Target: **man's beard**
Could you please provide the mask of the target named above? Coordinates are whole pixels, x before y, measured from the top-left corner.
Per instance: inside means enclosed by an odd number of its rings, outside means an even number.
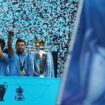
[[[22,55],[24,52],[24,50],[22,51],[17,50],[17,54],[19,55]]]

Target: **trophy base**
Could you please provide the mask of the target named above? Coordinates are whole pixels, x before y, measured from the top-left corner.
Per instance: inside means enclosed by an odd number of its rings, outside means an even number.
[[[44,78],[44,75],[40,75],[41,78]]]

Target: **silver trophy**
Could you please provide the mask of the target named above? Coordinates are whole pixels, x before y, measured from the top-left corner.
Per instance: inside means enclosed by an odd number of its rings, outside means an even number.
[[[44,77],[46,69],[47,69],[47,52],[45,50],[44,45],[46,40],[45,39],[44,37],[40,42],[37,38],[35,38],[35,42],[36,52],[35,50],[36,54],[36,63],[37,69],[39,76],[40,77]]]

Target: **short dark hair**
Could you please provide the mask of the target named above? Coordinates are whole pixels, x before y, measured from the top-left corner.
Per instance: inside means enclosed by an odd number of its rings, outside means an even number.
[[[4,40],[0,38],[0,43],[2,50],[4,49],[5,45],[5,41]]]
[[[16,46],[17,44],[17,43],[22,42],[26,45],[26,43],[23,39],[19,39],[16,41]]]

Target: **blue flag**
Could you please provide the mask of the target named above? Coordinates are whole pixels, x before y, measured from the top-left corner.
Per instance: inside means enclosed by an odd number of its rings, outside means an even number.
[[[80,22],[73,49],[72,54],[71,60],[69,66],[69,70],[68,68],[66,79],[61,97],[61,100],[60,105],[105,105],[105,0],[84,0],[83,7],[80,19]]]

